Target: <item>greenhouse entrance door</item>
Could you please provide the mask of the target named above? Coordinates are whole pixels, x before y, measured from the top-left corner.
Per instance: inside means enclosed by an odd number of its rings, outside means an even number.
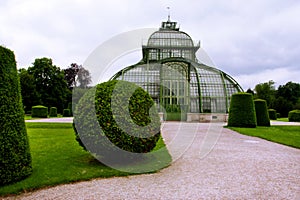
[[[171,121],[186,121],[188,108],[188,88],[187,73],[188,65],[185,63],[171,62],[162,65],[161,74],[161,105],[165,108],[165,112],[164,120]]]

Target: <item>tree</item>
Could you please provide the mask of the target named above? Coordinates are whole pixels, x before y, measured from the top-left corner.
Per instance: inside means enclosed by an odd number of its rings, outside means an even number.
[[[289,82],[282,86],[282,85],[279,86],[276,95],[276,97],[282,96],[283,97],[287,100],[292,102],[292,104],[296,104],[300,97],[300,84],[298,83]]]
[[[40,101],[40,96],[36,89],[35,80],[33,75],[28,73],[28,72],[25,68],[19,70],[19,76],[21,88],[21,94],[25,112],[31,111],[31,107],[42,103]]]
[[[246,93],[250,93],[250,94],[254,95],[254,91],[252,90],[250,89],[252,88],[248,88],[246,92]]]
[[[68,68],[64,70],[65,78],[65,79],[67,82],[68,87],[71,91],[75,86],[76,88],[76,77],[80,67],[78,64],[74,63],[72,63]]]
[[[89,71],[81,66],[79,69],[77,76],[77,81],[79,84],[79,86],[77,87],[83,88],[87,88],[90,83],[92,82],[91,80],[91,76]]]
[[[269,82],[257,84],[255,87],[255,93],[256,91],[255,99],[262,99],[266,100],[267,104],[267,105],[269,108],[272,107],[275,97],[275,86],[273,85],[276,83],[272,80],[269,81]]]
[[[274,103],[274,108],[277,112],[281,114],[281,117],[287,117],[290,110],[291,111],[293,108],[293,104],[289,101],[284,98],[285,97],[280,96],[277,98],[276,99]]]
[[[298,83],[289,82],[284,85],[281,85],[279,86],[277,91],[276,92],[276,98],[274,101],[274,109],[276,109],[283,117],[287,117],[289,112],[290,111],[294,109],[299,109],[300,105],[300,84]]]
[[[0,47],[0,128],[0,186],[15,182],[23,179],[32,173],[31,158],[29,145],[24,118],[24,112],[21,98],[20,83],[18,78],[15,58],[14,53],[10,50],[1,46]]]
[[[34,77],[34,81],[36,86],[36,91],[40,96],[40,100],[41,104],[47,107],[57,107],[58,111],[62,112],[63,108],[67,106],[67,96],[70,91],[68,90],[67,83],[65,79],[65,75],[63,70],[56,66],[52,64],[52,60],[49,58],[40,58],[34,60],[33,66],[28,68],[28,73]]]
[[[65,78],[68,84],[68,87],[71,91],[74,87],[87,88],[88,86],[91,82],[91,77],[90,72],[81,65],[75,64],[77,63],[72,63],[68,68],[64,70]]]

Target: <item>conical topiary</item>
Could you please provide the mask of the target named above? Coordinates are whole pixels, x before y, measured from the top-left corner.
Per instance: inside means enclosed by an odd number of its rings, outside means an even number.
[[[252,94],[241,92],[239,93],[233,94],[231,99],[230,106],[228,122],[228,126],[235,127],[247,127],[252,128],[256,127],[256,117],[254,104]]]
[[[30,175],[32,171],[31,158],[27,134],[24,118],[24,112],[21,98],[20,85],[17,73],[16,63],[14,53],[10,50],[1,46],[0,47],[0,128],[0,186],[18,181]]]
[[[258,99],[254,100],[256,114],[257,126],[270,126],[270,121],[268,112],[267,105],[266,101],[262,99]]]

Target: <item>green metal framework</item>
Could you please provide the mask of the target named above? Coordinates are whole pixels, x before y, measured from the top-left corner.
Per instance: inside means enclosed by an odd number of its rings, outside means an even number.
[[[231,95],[242,90],[239,84],[230,76],[222,71],[198,62],[195,55],[197,50],[200,48],[200,43],[195,43],[188,34],[180,31],[176,26],[176,22],[167,21],[162,23],[161,28],[150,36],[147,45],[143,46],[143,58],[139,63],[125,68],[114,75],[111,79],[124,80],[133,82],[145,89],[152,97],[156,103],[164,106],[171,105],[180,105],[186,112],[195,113],[224,113],[228,112]]]

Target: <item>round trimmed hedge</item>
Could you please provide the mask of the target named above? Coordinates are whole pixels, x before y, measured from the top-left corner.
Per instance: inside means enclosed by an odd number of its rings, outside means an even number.
[[[63,109],[63,117],[70,117],[71,116],[71,112],[70,109]]]
[[[130,160],[130,156],[124,156],[115,152],[123,151],[135,153],[146,153],[151,151],[155,147],[157,142],[160,137],[160,119],[154,101],[146,91],[132,83],[124,81],[113,80],[99,84],[94,88],[89,90],[80,100],[76,107],[74,114],[74,127],[76,135],[76,139],[78,143],[98,158],[110,160],[119,160],[122,162],[125,160]]]
[[[277,111],[274,109],[268,109],[269,117],[271,120],[277,120],[277,114],[280,114],[275,112]]]
[[[292,122],[300,122],[300,110],[293,110],[289,112],[288,117],[289,121]]]
[[[0,46],[0,128],[0,186],[16,182],[25,178],[32,173],[31,158],[30,151],[24,117],[24,112],[22,102],[19,79],[18,78],[15,57],[12,51],[4,47]]]
[[[229,113],[228,122],[228,126],[235,127],[256,127],[257,123],[256,122],[256,117],[254,104],[252,94],[241,92],[233,94],[231,99]]]
[[[32,109],[32,117],[43,118],[47,118],[48,116],[48,108],[44,106],[40,105],[36,105],[38,106],[33,106]]]
[[[57,108],[55,107],[51,107],[50,109],[49,116],[52,117],[57,117]]]
[[[268,112],[267,105],[266,101],[262,99],[257,99],[255,100],[254,100],[256,116],[257,124],[257,126],[270,126],[270,121]]]

